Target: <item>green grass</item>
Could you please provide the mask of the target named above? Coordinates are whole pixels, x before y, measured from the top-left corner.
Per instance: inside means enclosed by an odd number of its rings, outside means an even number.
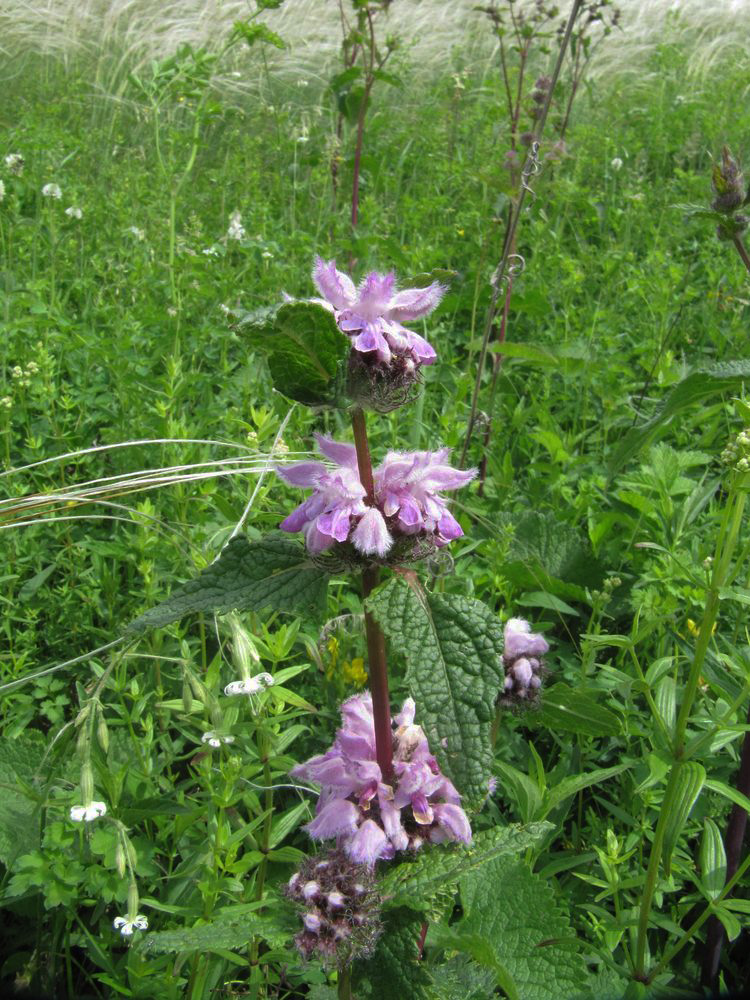
[[[191,156],[194,99],[175,89],[165,93],[156,118],[122,74],[118,99],[97,93],[82,58],[71,67],[30,54],[0,98],[1,154],[20,152],[27,162],[20,178],[0,168],[6,195],[0,206],[0,344],[4,645],[0,683],[7,684],[113,641],[133,619],[214,558],[243,513],[283,421],[289,416],[275,455],[306,451],[312,430],[349,434],[344,415],[311,413],[273,393],[265,364],[232,329],[221,307],[251,309],[310,293],[313,254],[408,276],[438,266],[458,272],[450,292],[425,330],[440,354],[417,405],[370,423],[373,450],[462,446],[479,344],[509,198],[495,69],[456,78],[440,70],[412,87],[409,61],[403,61],[404,89],[377,89],[365,136],[360,224],[353,237],[348,223],[353,135],[345,124],[335,207],[329,170],[336,128],[335,106],[317,80],[306,87],[255,67],[254,96],[210,89],[190,173],[175,202],[175,259],[170,267],[170,192]],[[600,969],[604,951],[625,971],[631,932],[616,923],[635,919],[650,835],[661,802],[664,754],[635,673],[669,657],[675,676],[691,655],[689,619],[700,621],[705,594],[695,579],[711,554],[724,498],[719,454],[740,425],[728,396],[683,411],[654,446],[609,480],[606,463],[627,429],[650,416],[672,388],[694,367],[747,357],[748,283],[739,260],[700,219],[687,219],[675,205],[710,202],[710,164],[724,142],[748,155],[747,60],[726,58],[701,82],[686,73],[699,56],[677,35],[652,50],[640,77],[599,74],[577,103],[566,156],[539,175],[518,238],[526,269],[515,285],[506,340],[547,351],[541,362],[507,356],[496,384],[485,496],[468,490],[456,507],[467,536],[452,547],[452,572],[434,577],[434,589],[480,597],[501,615],[524,613],[554,638],[548,683],[583,688],[595,707],[618,720],[614,731],[571,735],[550,712],[502,717],[497,761],[555,785],[566,776],[625,762],[632,768],[612,782],[579,792],[554,819],[557,834],[534,861],[569,903],[588,958]],[[320,711],[316,720],[293,698],[266,701],[260,713],[219,707],[219,691],[230,678],[227,623],[190,620],[111,653],[2,692],[5,737],[20,740],[43,774],[44,828],[36,843],[3,843],[2,930],[14,948],[0,975],[64,995],[229,996],[232,977],[267,996],[299,996],[326,977],[286,952],[265,965],[195,952],[184,961],[123,946],[111,930],[113,916],[124,913],[129,877],[115,874],[119,828],[101,825],[88,837],[65,821],[79,778],[73,722],[96,686],[111,738],[99,738],[95,712],[78,724],[78,749],[137,850],[136,880],[153,929],[190,925],[227,902],[250,903],[258,886],[257,829],[241,839],[242,824],[263,815],[263,746],[271,746],[272,780],[282,786],[292,761],[322,749],[336,725],[336,704],[351,687],[312,624],[246,617],[244,625],[267,664],[311,667],[288,687]],[[747,649],[742,606],[724,601],[697,709],[696,731],[723,717],[708,765],[711,779],[733,785],[741,730]],[[703,792],[678,847],[671,882],[663,884],[652,942],[655,961],[701,900],[693,860],[706,816],[724,827],[730,803],[715,790]],[[246,523],[251,537],[278,525],[296,494],[266,473]],[[200,734],[218,719],[247,738],[246,755],[200,756]],[[478,824],[539,818],[504,781]],[[277,888],[309,842],[295,830],[300,812],[266,878]],[[747,973],[746,931],[724,952],[723,982],[736,987]],[[342,576],[329,587],[328,617],[359,613],[359,598]],[[692,943],[669,968],[676,989],[697,983],[700,953]],[[363,656],[364,640],[356,617],[338,631],[342,662]],[[139,489],[114,483],[95,499],[83,483],[151,469]],[[207,476],[161,485],[158,470],[200,464]],[[224,240],[231,212],[239,209],[247,237],[239,244]],[[635,636],[633,653],[595,638],[598,633]],[[300,798],[281,787],[272,805],[290,813]],[[482,424],[468,452],[472,464],[482,460]],[[38,763],[54,735],[55,772]],[[40,196],[51,181],[63,189],[60,202]],[[397,660],[392,698],[406,694]],[[26,467],[97,445],[101,450]],[[71,204],[83,209],[81,221],[63,214]],[[692,491],[713,484],[701,506]],[[480,406],[490,408],[488,375]]]

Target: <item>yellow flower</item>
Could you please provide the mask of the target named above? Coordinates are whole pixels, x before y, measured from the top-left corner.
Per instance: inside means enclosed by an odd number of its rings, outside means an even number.
[[[357,657],[350,661],[345,661],[342,665],[342,673],[345,680],[349,683],[358,688],[364,687],[367,682],[368,678],[367,672],[365,671],[363,658]]]
[[[692,636],[697,638],[700,631],[700,627],[693,619],[687,618],[687,628],[689,632]],[[712,628],[712,635],[716,633],[717,624],[715,621]]]

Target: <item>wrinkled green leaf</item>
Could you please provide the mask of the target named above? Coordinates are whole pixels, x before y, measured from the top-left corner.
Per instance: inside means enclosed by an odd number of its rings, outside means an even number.
[[[308,558],[303,544],[278,533],[272,533],[253,543],[243,536],[238,536],[230,541],[217,560],[194,579],[177,588],[166,601],[146,612],[129,625],[127,632],[137,632],[150,627],[161,627],[194,612],[210,612],[223,613],[233,610],[249,610],[260,611],[266,609],[315,614],[321,609],[325,594],[327,575]]]
[[[459,933],[488,942],[495,962],[510,977],[517,996],[523,1000],[555,1000],[576,995],[584,990],[589,978],[582,957],[575,952],[576,938],[567,911],[549,882],[532,873],[524,863],[512,858],[499,858],[480,870],[465,877],[461,883],[461,897],[465,915],[455,926]]]
[[[504,680],[501,658],[503,639],[500,623],[490,609],[477,600],[428,593],[410,585],[402,577],[394,577],[369,598],[368,605],[394,648],[406,658],[406,686],[416,701],[418,723],[423,727],[432,750],[441,762],[442,768],[469,802],[477,802],[486,797],[492,762],[489,733],[495,702]]]
[[[280,392],[289,398],[310,406],[337,406],[343,401],[347,366],[351,348],[349,338],[339,330],[333,313],[316,302],[292,301],[272,309],[266,309],[244,315],[237,321],[236,328],[240,336],[253,348],[260,350],[266,355],[274,386]]]
[[[261,915],[253,911],[254,906],[237,906],[221,911],[210,921],[197,924],[193,927],[147,933],[141,938],[140,946],[145,952],[160,953],[246,949],[252,937],[261,937],[274,947],[281,947],[292,938],[296,928],[293,916],[286,922],[284,912],[274,914],[268,913]]]
[[[362,979],[366,979],[370,987],[369,996],[374,1000],[389,998],[402,998],[410,1000],[432,1000],[432,978],[425,964],[419,961],[419,945],[422,927],[422,918],[411,911],[398,909],[390,912],[384,922],[384,931],[378,942],[374,955],[368,960],[354,963],[355,984],[358,988]]]
[[[553,828],[549,823],[537,823],[526,826],[513,825],[480,832],[475,836],[472,846],[458,845],[423,848],[413,861],[404,862],[389,870],[378,886],[386,907],[405,907],[423,911],[437,892],[452,882],[501,856],[510,855],[516,856],[539,843]]]
[[[11,740],[7,739],[0,744],[0,861],[8,867],[21,852],[26,852],[39,845],[39,824],[38,815],[39,803],[25,791],[24,786],[32,789],[46,749],[44,737],[39,732],[26,732]]]

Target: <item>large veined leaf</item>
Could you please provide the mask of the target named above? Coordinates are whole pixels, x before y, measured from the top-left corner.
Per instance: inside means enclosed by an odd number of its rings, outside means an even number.
[[[408,910],[394,910],[389,913],[384,923],[384,930],[374,954],[369,960],[357,962],[354,967],[357,988],[356,995],[361,996],[362,979],[367,981],[370,1000],[384,1000],[388,998],[402,998],[410,1000],[432,1000],[432,977],[420,959],[420,941],[423,918]]]
[[[484,831],[476,835],[472,845],[440,846],[424,848],[413,861],[402,863],[390,870],[377,886],[386,907],[403,906],[419,910],[425,909],[433,896],[447,885],[501,856],[517,855],[540,842],[553,828],[552,824],[542,822],[524,826],[512,825]]]
[[[140,631],[149,627],[160,627],[175,621],[192,612],[210,612],[223,613],[233,610],[274,610],[315,614],[321,608],[325,593],[327,574],[309,559],[302,543],[278,533],[274,533],[252,543],[245,536],[238,536],[228,543],[217,561],[208,566],[199,576],[176,589],[167,600],[142,615],[129,625],[128,632]]]
[[[237,331],[249,344],[266,355],[274,387],[289,398],[311,406],[336,406],[342,401],[346,377],[347,364],[351,349],[349,338],[339,330],[332,311],[315,302],[291,301],[272,309],[264,309],[241,317],[236,324]]]
[[[0,746],[0,861],[8,867],[22,851],[28,851],[39,842],[38,801],[25,791],[24,786],[31,791],[45,752],[46,743],[41,733],[29,731],[11,740],[4,740]]]
[[[405,657],[407,686],[417,705],[417,722],[423,727],[432,751],[438,758],[444,771],[470,803],[480,801],[487,793],[492,761],[489,738],[490,724],[504,675],[501,660],[503,636],[499,622],[491,610],[477,600],[427,593],[416,583],[407,583],[403,577],[395,577],[369,597],[368,605],[395,649]]]
[[[556,895],[550,882],[534,874],[520,861],[506,857],[497,859],[484,868],[465,877],[461,882],[461,895],[465,916],[455,927],[456,934],[467,936],[471,955],[484,964],[489,964],[480,946],[483,941],[489,947],[494,965],[498,972],[498,982],[510,996],[514,995],[521,1000],[556,1000],[573,997],[585,991],[589,978],[583,959],[576,951],[576,939],[567,911]]]
[[[610,459],[607,472],[611,478],[645,446],[653,440],[664,429],[671,418],[688,407],[706,398],[737,389],[745,382],[750,381],[750,359],[717,364],[691,373],[674,387],[651,419],[627,432]]]

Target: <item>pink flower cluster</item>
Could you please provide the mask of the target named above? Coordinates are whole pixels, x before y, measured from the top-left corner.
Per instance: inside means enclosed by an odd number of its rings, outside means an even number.
[[[276,471],[290,485],[311,488],[314,492],[281,523],[281,529],[290,532],[304,531],[308,550],[317,554],[338,543],[350,541],[361,554],[384,557],[398,536],[423,536],[439,547],[461,536],[464,532],[448,509],[440,491],[458,489],[475,477],[475,470],[462,471],[451,468],[446,462],[450,450],[407,453],[389,452],[381,466],[374,470],[374,504],[368,506],[365,489],[360,480],[355,446],[316,435],[318,448],[325,457],[337,465],[332,471],[322,462],[302,462]]]
[[[549,651],[549,645],[542,635],[531,632],[531,626],[525,619],[511,618],[506,623],[504,633],[504,643],[503,662],[505,669],[504,694],[500,700],[509,704],[519,700],[531,700],[537,695],[541,686],[544,663],[542,657]]]
[[[347,275],[336,268],[335,261],[325,262],[321,257],[316,257],[312,278],[324,299],[320,303],[333,311],[340,329],[349,335],[355,350],[385,364],[389,364],[394,356],[405,358],[415,366],[434,363],[437,354],[426,340],[402,324],[427,316],[439,303],[447,289],[437,281],[426,287],[396,291],[394,274],[369,273],[357,288]]]
[[[393,743],[394,775],[389,782],[384,781],[376,756],[372,701],[369,693],[349,698],[341,707],[343,723],[330,750],[294,768],[291,773],[293,777],[317,783],[321,788],[315,819],[305,828],[313,838],[322,840],[334,838],[350,860],[359,864],[373,865],[377,860],[393,858],[397,851],[420,849],[423,844],[450,841],[471,842],[471,828],[455,787],[441,772],[420,726],[414,724],[415,702],[408,698],[394,721]]]

